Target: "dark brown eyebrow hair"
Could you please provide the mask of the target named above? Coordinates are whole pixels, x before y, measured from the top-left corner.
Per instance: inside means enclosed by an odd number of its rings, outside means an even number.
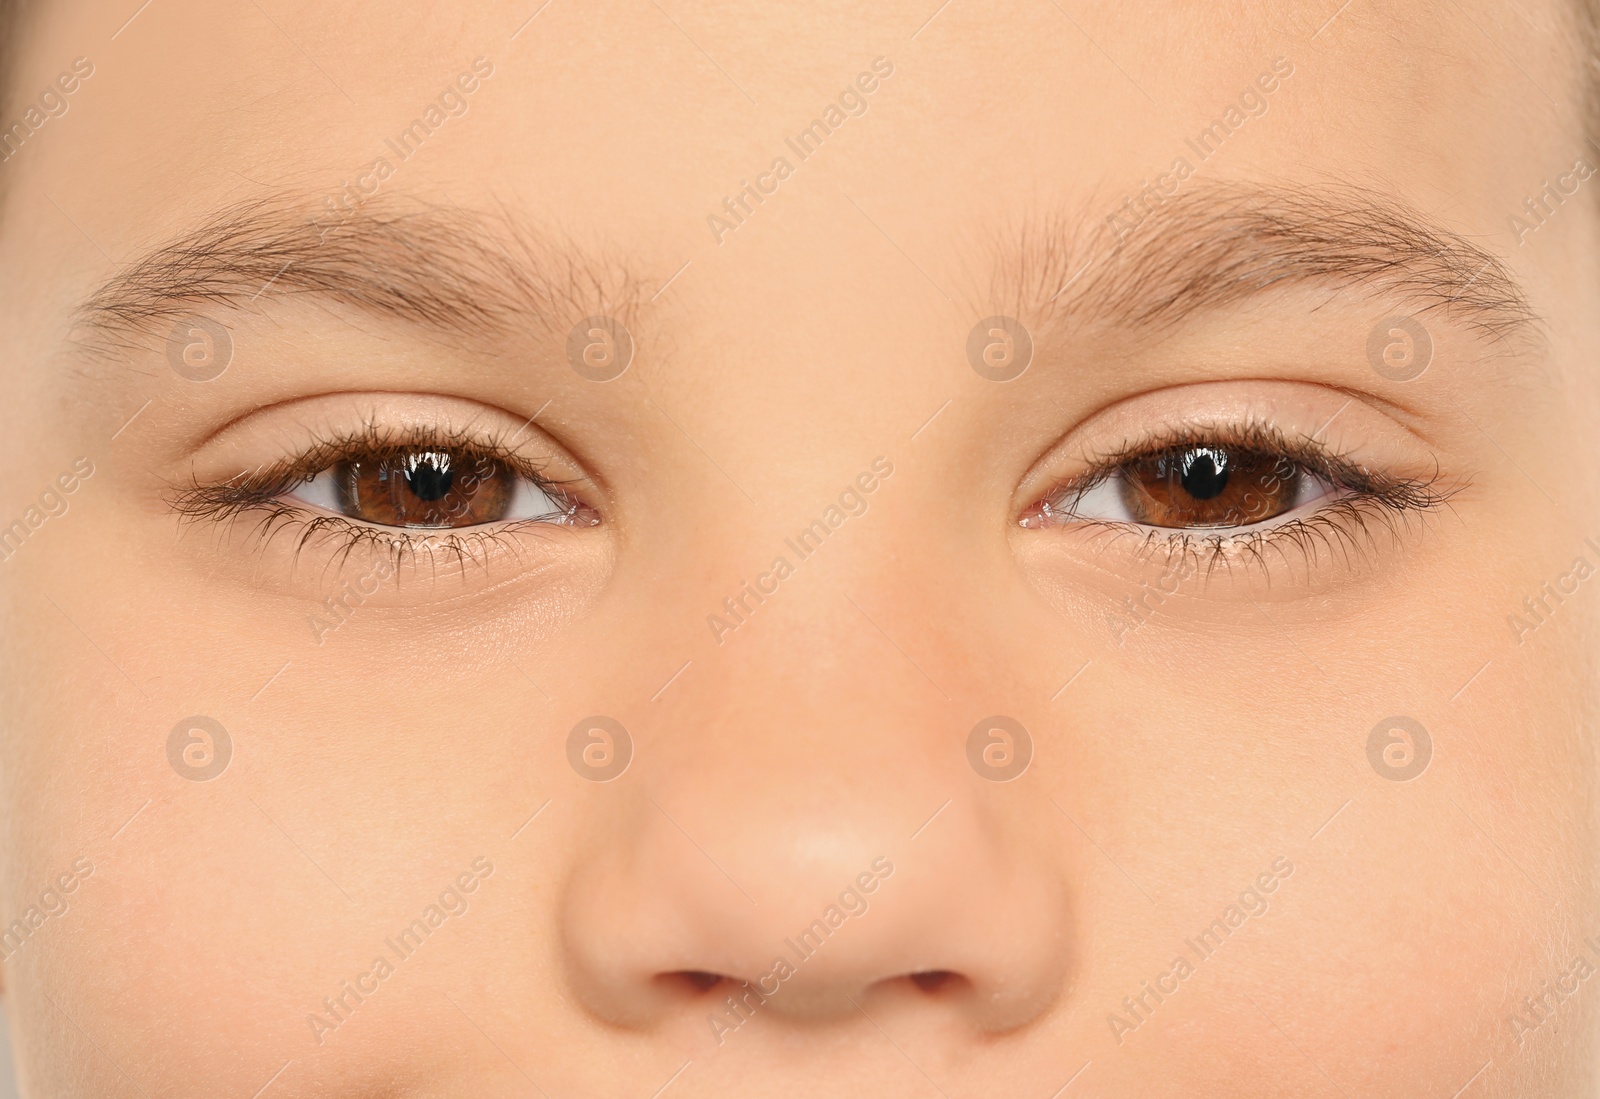
[[[606,315],[630,323],[642,301],[643,283],[618,261],[536,233],[504,209],[480,213],[418,200],[381,196],[337,215],[284,195],[228,206],[124,268],[93,292],[77,310],[75,339],[92,350],[134,347],[140,337],[206,307],[251,308],[260,300],[306,294],[437,330],[471,341],[529,327],[564,336],[568,326],[588,315]]]
[[[1093,222],[1057,217],[1028,228],[1005,251],[1010,258],[997,273],[992,300],[1047,329],[1054,324],[1087,323],[1153,333],[1172,328],[1203,311],[1224,308],[1277,289],[1324,287],[1333,295],[1362,295],[1364,300],[1387,301],[1418,314],[1435,313],[1493,342],[1536,332],[1541,322],[1508,266],[1490,252],[1392,197],[1352,186],[1259,186],[1236,183],[1195,183],[1168,197],[1149,190]]]

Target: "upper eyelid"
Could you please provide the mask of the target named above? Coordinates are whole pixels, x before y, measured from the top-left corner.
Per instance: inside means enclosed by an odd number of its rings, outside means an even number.
[[[1154,445],[1184,436],[1237,430],[1241,424],[1282,424],[1300,429],[1286,434],[1317,440],[1330,450],[1354,451],[1358,446],[1342,446],[1340,439],[1358,439],[1359,449],[1381,459],[1386,454],[1402,465],[1418,454],[1438,455],[1447,445],[1419,430],[1418,413],[1383,397],[1314,379],[1256,374],[1173,383],[1113,398],[1072,416],[1074,422],[1048,445],[1020,479],[1029,491],[1066,462],[1080,467],[1134,452],[1141,445]]]
[[[576,464],[563,445],[534,423],[539,413],[525,417],[469,399],[434,393],[372,392],[353,394],[334,392],[302,397],[258,408],[212,431],[193,445],[192,466],[216,466],[223,461],[217,452],[272,450],[273,458],[255,465],[277,465],[318,452],[334,455],[342,448],[404,446],[454,446],[493,454],[514,465],[534,465],[529,455],[537,453],[550,464]]]
[[[463,431],[433,436],[420,429],[408,435],[394,436],[356,433],[323,440],[311,451],[291,460],[306,466],[325,459],[340,460],[355,456],[382,456],[385,452],[400,453],[427,449],[465,451],[499,460],[541,485],[560,485],[561,481],[546,476],[540,463],[531,460],[508,442],[493,436],[473,437]]]
[[[437,390],[377,389],[312,391],[253,406],[223,418],[184,446],[197,459],[243,445],[256,449],[301,450],[325,439],[340,439],[382,430],[398,440],[409,430],[415,437],[453,437],[507,440],[526,450],[545,448],[577,461],[563,444],[536,421],[550,402],[545,400],[531,416],[467,396]]]

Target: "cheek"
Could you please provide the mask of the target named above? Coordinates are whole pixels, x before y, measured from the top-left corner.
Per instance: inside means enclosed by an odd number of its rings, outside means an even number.
[[[1397,783],[1369,774],[1347,789],[1352,802],[1308,848],[1293,877],[1280,888],[1285,911],[1273,916],[1262,963],[1276,972],[1282,999],[1267,1008],[1321,1066],[1346,1088],[1386,1095],[1403,1079],[1450,1095],[1487,1061],[1493,1063],[1475,1087],[1486,1095],[1577,1094],[1577,1089],[1550,1088],[1576,1062],[1596,1006],[1588,984],[1556,1010],[1557,1022],[1531,1030],[1513,1025],[1513,1016],[1536,1022],[1523,1003],[1570,970],[1573,958],[1594,956],[1583,939],[1600,931],[1595,904],[1596,846],[1592,824],[1579,808],[1593,797],[1593,761],[1569,730],[1568,706],[1585,692],[1554,659],[1507,668],[1472,685],[1473,704],[1428,718],[1434,730],[1431,766],[1418,778]],[[1384,1050],[1381,1069],[1356,1051]]]
[[[93,1094],[120,1094],[128,1083],[115,1066],[81,1046],[85,1032],[150,1094],[251,1095],[284,1061],[294,1061],[288,1094],[383,1094],[381,1080],[417,1083],[438,1049],[436,973],[473,964],[453,923],[473,915],[453,916],[424,943],[415,960],[396,961],[387,942],[422,911],[415,869],[386,849],[381,831],[396,835],[397,820],[365,822],[340,816],[338,788],[351,790],[350,781],[310,790],[270,778],[274,763],[259,753],[212,782],[192,783],[142,764],[120,774],[74,775],[72,783],[111,801],[111,791],[157,794],[116,839],[111,835],[145,799],[117,800],[117,817],[97,820],[95,808],[69,805],[33,818],[34,836],[71,831],[80,819],[94,822],[68,841],[47,847],[29,835],[9,837],[13,859],[67,867],[80,847],[96,864],[66,913],[48,920],[18,956],[6,963],[7,999],[20,1050],[66,1050],[63,1058],[33,1057],[25,1070],[43,1094],[67,1094],[87,1080]],[[360,989],[377,956],[389,959],[396,972],[358,1001],[345,988]],[[312,1013],[348,1022],[321,1036],[307,1022]],[[8,881],[8,891],[27,886],[38,873]],[[118,755],[151,747],[132,742],[119,745]]]
[[[1412,838],[1406,850],[1364,857],[1367,867],[1307,868],[1299,916],[1268,949],[1270,967],[1283,973],[1281,1000],[1266,1007],[1342,1085],[1375,1095],[1415,1094],[1410,1088],[1453,1094],[1487,1061],[1497,1066],[1479,1085],[1487,1095],[1527,1094],[1510,1088],[1507,1081],[1547,1073],[1569,1057],[1571,1028],[1546,1027],[1545,1044],[1520,1046],[1509,1018],[1557,972],[1554,943],[1574,943],[1574,898],[1560,896],[1553,881],[1548,884],[1556,909],[1445,799],[1429,808],[1349,822],[1349,840],[1367,852],[1380,851],[1406,833]],[[1357,1051],[1384,1050],[1382,1069]],[[1563,1023],[1576,1023],[1581,1015],[1575,1008]]]

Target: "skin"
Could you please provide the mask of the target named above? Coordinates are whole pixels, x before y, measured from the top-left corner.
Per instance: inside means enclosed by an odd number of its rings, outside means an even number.
[[[5,997],[24,1095],[652,1096],[728,1095],[1571,1096],[1594,1094],[1598,979],[1577,980],[1539,1026],[1522,1002],[1595,957],[1597,583],[1583,582],[1526,634],[1507,620],[1600,540],[1595,221],[1587,189],[1519,245],[1506,219],[1586,145],[1568,14],[1555,6],[1356,4],[1284,17],[1246,6],[982,5],[791,8],[627,5],[466,7],[160,4],[57,4],[27,24],[11,79],[20,102],[82,55],[95,73],[1,172],[0,337],[7,398],[0,521],[22,516],[80,456],[95,470],[0,568],[0,915],[15,920],[81,858],[93,867],[4,965]],[[595,383],[568,365],[566,331],[585,314],[448,336],[280,287],[243,306],[196,306],[232,333],[229,369],[200,383],[170,367],[164,320],[114,353],[74,338],[74,309],[104,281],[213,211],[266,196],[296,196],[315,212],[480,55],[494,73],[366,205],[500,210],[557,245],[624,260],[642,288],[629,370]],[[1038,357],[1014,382],[981,378],[964,353],[974,323],[1007,309],[994,246],[1034,220],[1094,228],[1281,56],[1295,68],[1194,184],[1358,185],[1412,206],[1502,261],[1542,321],[1527,337],[1499,339],[1380,293],[1299,286],[1144,328],[1082,314],[1035,330]],[[494,425],[570,481],[600,524],[514,534],[475,561],[411,561],[321,640],[310,618],[384,554],[175,517],[171,487],[292,456],[318,428],[362,421]],[[1374,526],[1350,554],[1333,541],[1193,575],[1132,626],[1124,600],[1169,576],[1166,562],[1092,529],[1019,526],[1019,516],[1097,455],[1192,417],[1248,416],[1458,489],[1446,508]],[[868,104],[721,244],[705,218],[878,56],[894,65]],[[717,1033],[732,980],[700,991],[685,970],[752,981],[864,873],[875,891],[746,1023]],[[881,458],[865,503],[733,630],[708,621]],[[464,873],[463,905],[340,1020],[324,1008]],[[1435,346],[1428,371],[1401,383],[1373,370],[1367,337],[1386,315],[1418,312]],[[620,721],[635,745],[626,773],[594,783],[568,762],[568,731],[594,714]],[[1034,743],[1026,773],[995,783],[968,762],[968,732],[990,714],[1016,719]],[[169,732],[192,714],[220,722],[233,748],[221,775],[195,782],[168,760]],[[1427,769],[1397,782],[1368,757],[1369,732],[1397,714],[1430,732]],[[1207,958],[1185,943],[1239,904],[1254,909]]]

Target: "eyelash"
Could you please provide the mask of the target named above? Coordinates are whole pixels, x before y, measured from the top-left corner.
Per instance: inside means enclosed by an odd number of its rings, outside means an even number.
[[[1050,500],[1076,501],[1133,462],[1166,452],[1201,446],[1238,448],[1280,457],[1350,494],[1318,507],[1312,514],[1250,529],[1202,535],[1104,519],[1065,519],[1080,528],[1097,528],[1117,536],[1143,535],[1137,554],[1144,560],[1164,555],[1170,563],[1204,563],[1207,574],[1237,555],[1266,568],[1268,552],[1296,550],[1308,564],[1320,549],[1360,551],[1380,525],[1393,534],[1402,522],[1443,508],[1466,485],[1444,486],[1437,470],[1427,478],[1393,478],[1371,472],[1307,437],[1292,440],[1273,426],[1260,423],[1213,429],[1175,429],[1128,443],[1090,459],[1091,471],[1053,490],[1038,506],[1048,514],[1069,515],[1074,503],[1051,508]],[[518,520],[496,525],[492,530],[471,529],[419,536],[334,515],[312,513],[305,505],[284,502],[284,496],[340,461],[401,450],[444,449],[496,460],[552,497],[569,504],[569,517],[584,506],[501,436],[423,428],[401,433],[368,422],[356,433],[316,440],[298,457],[215,484],[196,482],[174,488],[171,505],[184,521],[233,522],[250,513],[260,514],[257,530],[264,544],[281,531],[298,529],[295,559],[317,535],[326,533],[339,539],[338,565],[364,545],[389,552],[396,568],[426,552],[431,564],[441,554],[463,568],[501,547],[515,550],[514,534],[549,524],[547,519]]]
[[[1287,564],[1289,552],[1298,552],[1308,568],[1322,550],[1343,549],[1347,565],[1359,563],[1349,555],[1376,548],[1374,536],[1380,527],[1396,536],[1404,522],[1443,509],[1466,484],[1446,485],[1438,469],[1426,478],[1394,478],[1368,470],[1306,436],[1292,439],[1270,424],[1254,423],[1214,428],[1180,428],[1152,435],[1090,458],[1091,471],[1056,488],[1031,508],[1068,516],[1076,501],[1135,461],[1169,452],[1204,446],[1236,448],[1284,459],[1349,494],[1319,505],[1309,515],[1264,523],[1258,531],[1245,526],[1230,531],[1198,535],[1185,530],[1110,520],[1066,518],[1075,527],[1103,530],[1113,537],[1132,535],[1144,539],[1135,554],[1142,561],[1165,557],[1168,568],[1192,564],[1204,567],[1207,577],[1221,564],[1231,570],[1235,557],[1259,566],[1266,573],[1269,553],[1277,553]],[[1051,500],[1069,501],[1060,507],[1050,508]],[[1030,526],[1026,513],[1019,524]]]
[[[338,551],[329,567],[339,566],[359,548],[368,547],[389,553],[394,569],[423,557],[436,566],[440,555],[464,570],[469,563],[480,564],[496,550],[517,551],[516,535],[553,524],[545,518],[506,521],[485,529],[467,527],[418,535],[401,528],[371,525],[338,515],[315,513],[305,504],[286,501],[284,497],[340,461],[384,456],[385,452],[445,450],[496,461],[566,506],[564,513],[571,525],[597,526],[600,519],[563,486],[568,483],[551,478],[512,445],[514,433],[472,434],[465,430],[422,428],[400,431],[367,422],[357,432],[316,439],[299,456],[216,483],[193,482],[173,486],[170,502],[182,521],[232,524],[247,515],[259,516],[256,532],[264,546],[279,532],[296,531],[294,560],[321,534],[335,539]]]

